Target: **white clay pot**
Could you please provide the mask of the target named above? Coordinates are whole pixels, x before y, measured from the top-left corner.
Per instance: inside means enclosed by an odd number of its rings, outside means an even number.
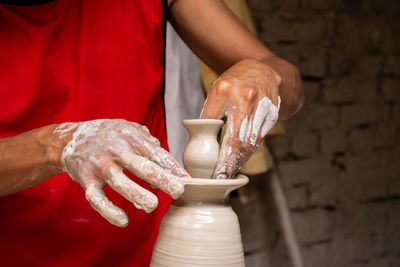
[[[183,120],[183,124],[189,133],[190,135],[190,140],[183,153],[183,162],[186,169],[193,178],[211,178],[213,174],[219,154],[219,145],[216,137],[223,123],[223,120],[205,119],[194,119],[192,120]]]
[[[239,174],[235,179],[210,179],[215,168],[219,150],[219,145],[216,139],[217,134],[223,122],[219,120],[186,120],[182,122],[192,136],[184,152],[183,159],[186,168],[193,178],[182,179],[185,185],[185,191],[178,201],[171,205],[161,223],[157,240],[154,248],[150,267],[206,267],[217,266],[244,267],[244,256],[239,224],[237,216],[227,202],[227,198],[230,192],[248,183],[248,177]]]
[[[171,205],[160,226],[159,234],[154,248],[150,267],[191,267],[218,266],[241,267],[245,267],[242,241],[237,216],[226,202],[229,192],[244,185],[248,182],[248,177],[239,174],[236,179],[223,180],[209,179],[185,179],[185,192],[179,200]]]

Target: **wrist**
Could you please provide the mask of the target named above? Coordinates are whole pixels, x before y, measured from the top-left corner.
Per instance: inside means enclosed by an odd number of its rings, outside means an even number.
[[[63,172],[63,165],[61,161],[61,156],[63,151],[65,147],[72,138],[73,133],[75,128],[71,129],[62,128],[67,124],[54,124],[39,129],[36,136],[36,140],[39,145],[42,149],[44,157],[43,162],[47,165],[52,167],[59,172]],[[65,130],[60,131],[60,128]]]
[[[281,107],[279,113],[279,120],[286,120],[298,111],[303,106],[304,100],[304,96],[301,79],[300,73],[298,69],[292,64],[280,58],[275,56],[271,56],[263,59],[260,61],[267,65],[275,71],[281,78],[279,89],[279,96],[281,97],[282,101]]]

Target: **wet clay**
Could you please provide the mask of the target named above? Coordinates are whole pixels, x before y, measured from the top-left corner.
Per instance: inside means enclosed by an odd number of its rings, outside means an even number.
[[[180,178],[190,176],[170,154],[160,146],[159,141],[151,135],[146,127],[138,124],[120,119],[102,119],[86,122],[61,124],[53,133],[62,138],[73,131],[72,138],[65,147],[60,159],[64,169],[74,181],[78,182],[85,191],[86,198],[92,207],[111,223],[124,228],[129,220],[124,211],[112,203],[104,193],[103,188],[107,184],[114,190],[133,203],[136,208],[151,212],[158,206],[158,200],[156,195],[135,183],[122,172],[125,169],[167,193],[176,200],[183,192],[184,186]]]
[[[216,137],[223,123],[223,120],[205,119],[195,119],[193,120],[185,120],[182,122],[184,126],[190,134],[190,139],[183,153],[183,162],[186,169],[193,178],[212,178],[213,173],[218,159],[219,151],[219,146]]]
[[[218,144],[215,138],[223,121],[217,120],[191,120],[182,122],[191,134],[191,139],[184,153],[183,160],[188,171],[194,178],[182,178],[185,188],[183,195],[170,207],[161,224],[158,237],[152,255],[151,267],[193,267],[218,266],[241,267],[245,266],[239,223],[236,215],[227,203],[227,197],[231,191],[244,185],[248,182],[248,177],[239,174],[235,179],[211,179],[218,157]],[[193,175],[197,174],[203,177]]]

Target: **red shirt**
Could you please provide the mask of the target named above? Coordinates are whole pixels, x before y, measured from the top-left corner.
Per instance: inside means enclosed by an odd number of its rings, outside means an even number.
[[[0,137],[12,136],[32,129],[51,124],[72,121],[84,121],[102,118],[120,118],[146,125],[152,134],[160,140],[163,146],[167,148],[163,108],[164,50],[163,28],[166,4],[160,0],[128,0],[124,1],[76,0],[58,0],[53,2],[30,6],[0,5]],[[107,187],[105,191],[108,197],[128,214],[131,223],[125,228],[119,228],[110,224],[91,208],[85,198],[83,189],[64,173],[34,187],[15,194],[0,198],[0,266],[148,266],[161,218],[172,199],[158,190],[154,190],[146,183],[136,178],[132,178],[146,188],[156,193],[159,198],[159,206],[151,215],[137,209],[128,201]]]

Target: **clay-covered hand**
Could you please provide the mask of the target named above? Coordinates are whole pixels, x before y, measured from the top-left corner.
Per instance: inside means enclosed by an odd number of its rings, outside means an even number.
[[[215,119],[227,116],[226,132],[222,143],[216,168],[213,176],[218,179],[226,179],[233,178],[235,175],[259,145],[264,137],[274,125],[278,119],[280,102],[279,93],[279,87],[281,83],[281,77],[269,66],[257,60],[243,60],[233,66],[221,75],[211,88],[202,112],[201,118]]]
[[[138,208],[150,213],[158,206],[158,199],[153,193],[141,187],[126,176],[122,171],[125,169],[164,191],[176,199],[183,193],[184,187],[179,178],[190,176],[167,151],[160,147],[159,141],[151,135],[146,127],[135,123],[120,119],[103,119],[85,122],[61,124],[55,131],[61,138],[73,130],[72,140],[65,146],[61,158],[61,163],[72,179],[80,184],[85,191],[86,198],[92,207],[111,223],[118,226],[123,227],[127,225],[129,220],[124,211],[112,203],[105,195],[103,189],[106,184],[130,201]]]

